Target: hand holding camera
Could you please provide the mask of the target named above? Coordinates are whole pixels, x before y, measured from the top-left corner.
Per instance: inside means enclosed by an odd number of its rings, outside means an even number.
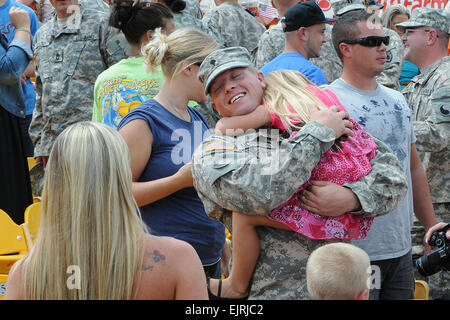
[[[441,222],[429,229],[424,238],[426,249],[430,249],[430,246],[436,248],[416,261],[416,266],[420,274],[424,276],[429,276],[442,270],[450,271],[450,224]]]

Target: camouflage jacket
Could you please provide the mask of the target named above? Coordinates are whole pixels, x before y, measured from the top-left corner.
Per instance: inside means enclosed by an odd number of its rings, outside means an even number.
[[[274,208],[288,200],[309,177],[312,170],[326,151],[333,145],[335,138],[334,131],[315,122],[310,122],[292,139],[282,140],[277,130],[264,128],[236,137],[213,135],[205,139],[192,156],[192,170],[195,186],[208,214],[212,217],[223,222],[231,232],[231,211],[239,211],[249,214],[266,214]],[[307,259],[313,250],[328,241],[312,240],[294,232],[262,227],[257,227],[261,248],[253,279],[249,299],[308,299],[305,271]],[[362,211],[353,213],[365,217],[381,215],[390,212],[403,200],[408,188],[406,177],[396,158],[385,144],[374,138],[378,146],[377,155],[371,162],[372,170],[367,176],[354,183],[343,185],[352,189],[360,200]]]
[[[66,27],[61,30],[55,16],[39,29],[34,38],[34,44],[37,100],[29,132],[35,147],[34,156],[48,156],[55,139],[67,126],[79,121],[90,120],[92,116],[93,90],[96,79],[99,74],[113,64],[125,57],[124,49],[111,40],[116,39],[114,30],[108,27],[108,16],[103,12],[80,8],[82,9],[68,18]]]
[[[450,203],[450,197],[450,85],[450,56],[447,56],[420,71],[422,73],[414,77],[407,87],[402,91],[406,98],[409,106],[412,110],[414,132],[416,136],[417,140],[415,144],[425,169],[429,185],[433,203]]]
[[[390,42],[386,50],[387,57],[384,71],[377,77],[377,82],[393,89],[400,90],[399,78],[403,65],[403,57],[404,47],[401,39],[396,32],[387,28],[382,28],[386,35],[390,36]],[[255,64],[258,69],[283,52],[285,44],[285,37],[280,22],[277,25],[269,29],[262,35],[258,44],[258,51],[256,55]],[[327,25],[326,30],[326,38],[327,42],[323,44],[320,57],[311,59],[311,62],[321,68],[325,75],[329,84],[341,76],[343,69],[343,65],[334,48],[331,35],[332,27]]]
[[[189,13],[184,12],[186,9],[179,13],[173,13],[175,29],[179,29],[187,27],[195,28],[200,30],[204,32],[214,38],[214,40],[218,43],[220,47],[224,47],[224,41],[219,32],[213,27],[203,23],[202,20],[195,17]]]
[[[208,11],[202,19],[203,24],[213,27],[219,32],[223,39],[225,47],[241,46],[246,48],[248,50],[252,57],[256,54],[257,47],[260,36],[265,32],[266,28],[260,23],[256,19],[237,3],[226,2]]]
[[[199,1],[197,0],[186,0],[186,6],[184,10],[187,13],[193,16],[198,19],[202,19],[203,15],[201,10]]]

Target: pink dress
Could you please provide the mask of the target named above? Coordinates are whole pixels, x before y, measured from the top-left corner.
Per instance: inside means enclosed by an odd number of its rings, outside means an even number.
[[[298,198],[299,192],[311,185],[311,180],[329,181],[340,185],[357,181],[368,174],[371,170],[370,160],[375,157],[377,146],[373,140],[356,121],[350,119],[354,126],[354,137],[350,137],[345,141],[341,141],[342,147],[341,151],[335,152],[330,149],[324,154],[312,172],[310,177],[287,202],[272,210],[268,216],[271,220],[283,223],[295,231],[309,238],[316,239],[343,239],[356,240],[365,238],[373,222],[373,218],[361,218],[356,215],[346,213],[337,217],[327,217],[312,213],[300,207],[301,202]],[[337,105],[341,107],[341,110],[345,110],[333,93],[328,90],[321,90],[311,87],[315,95],[327,106]],[[285,130],[281,121],[276,115],[272,114],[272,125],[280,129]]]

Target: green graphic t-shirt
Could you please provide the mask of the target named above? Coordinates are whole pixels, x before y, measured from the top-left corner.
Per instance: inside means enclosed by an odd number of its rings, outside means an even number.
[[[110,67],[99,75],[96,81],[94,91],[94,100],[92,121],[104,123],[117,128],[122,118],[131,110],[137,107],[150,98],[154,97],[158,93],[164,82],[164,78],[160,66],[155,73],[150,73],[146,72],[144,62],[144,57],[131,57],[124,59]]]

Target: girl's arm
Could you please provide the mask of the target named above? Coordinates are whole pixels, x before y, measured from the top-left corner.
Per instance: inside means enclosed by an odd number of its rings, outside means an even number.
[[[232,136],[239,135],[250,129],[256,129],[262,126],[272,123],[272,119],[268,109],[263,105],[258,106],[255,110],[247,114],[239,116],[228,117],[224,117],[219,120],[216,125],[215,129],[215,133],[221,135],[225,135]]]

